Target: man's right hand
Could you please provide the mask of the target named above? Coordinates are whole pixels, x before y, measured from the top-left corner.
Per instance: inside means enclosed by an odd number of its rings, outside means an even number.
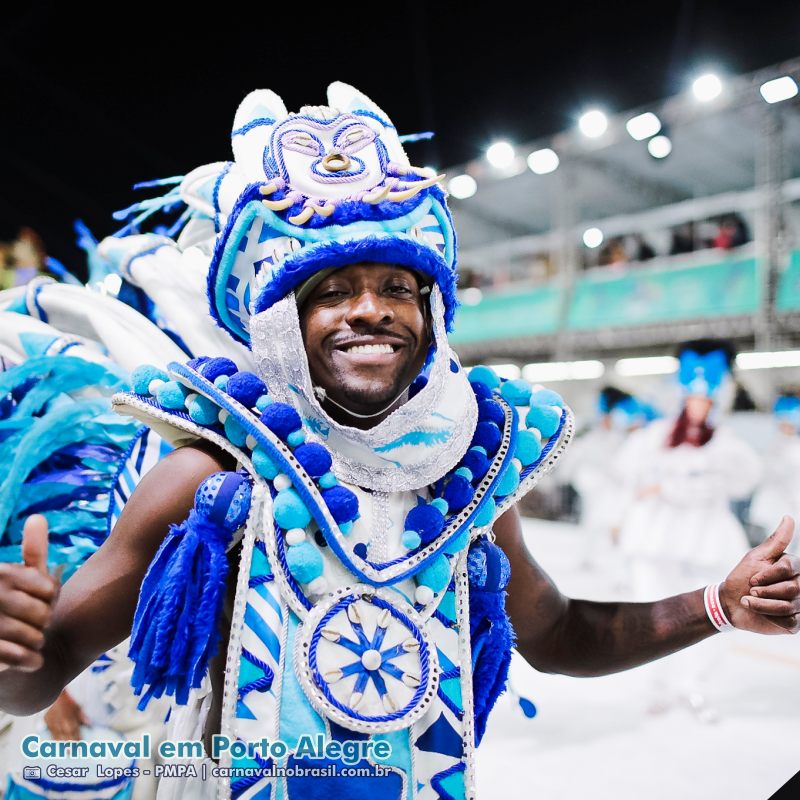
[[[32,515],[26,520],[23,531],[22,550],[24,564],[0,563],[0,670],[11,668],[23,671],[35,671],[43,665],[43,658],[40,652],[45,642],[44,632],[49,624],[60,584],[59,575],[50,576],[47,566],[48,542],[48,522],[42,515]]]

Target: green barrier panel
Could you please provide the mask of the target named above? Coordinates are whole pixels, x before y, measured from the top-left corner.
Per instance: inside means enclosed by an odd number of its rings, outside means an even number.
[[[779,280],[776,298],[776,308],[780,311],[788,311],[800,309],[800,251],[793,251],[790,255],[789,262],[786,268],[781,274]]]
[[[568,319],[568,327],[574,331],[608,327],[632,326],[699,318],[729,316],[755,313],[758,306],[758,285],[755,258],[727,260],[709,265],[679,268],[634,268],[621,275],[588,276],[577,281]]]
[[[472,306],[462,305],[456,313],[454,333],[449,337],[455,345],[519,337],[556,333],[558,327],[561,296],[561,290],[553,286],[545,286],[534,290],[486,294],[478,305]]]

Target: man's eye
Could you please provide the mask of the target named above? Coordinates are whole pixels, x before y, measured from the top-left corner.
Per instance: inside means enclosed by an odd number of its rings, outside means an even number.
[[[412,290],[407,286],[398,284],[388,287],[388,291],[394,294],[412,294]]]
[[[319,299],[325,299],[339,297],[343,296],[346,294],[345,290],[333,287],[321,290],[318,294]]]

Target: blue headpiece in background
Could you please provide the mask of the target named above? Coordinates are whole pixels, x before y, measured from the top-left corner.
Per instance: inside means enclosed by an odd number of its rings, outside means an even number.
[[[775,416],[779,421],[788,423],[792,425],[800,431],[800,397],[793,395],[782,395],[777,398],[773,407],[773,412]]]
[[[701,353],[689,348],[682,350],[679,356],[679,381],[684,390],[685,394],[705,396],[711,398],[716,395],[724,379],[730,372],[730,354],[722,347],[705,353]]]

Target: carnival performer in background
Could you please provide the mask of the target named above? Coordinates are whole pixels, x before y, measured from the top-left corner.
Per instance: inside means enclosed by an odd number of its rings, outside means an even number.
[[[715,401],[729,375],[735,352],[726,341],[698,340],[683,344],[679,350],[679,379],[683,393],[682,409],[676,420],[659,420],[632,436],[618,454],[615,473],[625,482],[632,497],[620,531],[620,547],[629,561],[634,598],[641,601],[686,590],[724,572],[724,565],[736,561],[750,548],[743,528],[731,509],[731,501],[750,496],[761,474],[761,460],[751,448],[723,426],[714,424]],[[670,685],[658,689],[654,708],[672,703],[672,691],[701,705],[697,686],[702,669],[695,669],[698,660],[693,652],[683,660],[690,665],[688,670],[677,669],[677,658],[664,663],[659,675]]]
[[[776,426],[764,456],[765,467],[763,476],[754,494],[750,509],[750,521],[764,530],[765,533],[774,520],[776,508],[786,509],[795,519],[800,519],[800,434],[800,397],[797,391],[786,391],[776,399],[773,409]],[[796,542],[794,546],[796,553],[797,549]]]
[[[656,415],[653,409],[630,394],[612,386],[605,386],[599,393],[597,406],[599,418],[586,432],[578,435],[565,456],[561,478],[571,483],[580,497],[580,524],[586,535],[581,564],[587,569],[592,569],[598,558],[608,554],[609,550],[617,544],[620,523],[627,504],[625,486],[609,468],[609,455],[618,451],[631,433],[649,423]]]
[[[108,539],[57,593],[46,563],[47,525],[35,514],[24,523],[23,564],[0,570],[0,707],[23,714],[48,705],[73,676],[130,634],[134,684],[145,706],[153,697],[172,697],[171,738],[204,740],[209,780],[191,775],[159,784],[159,798],[349,797],[349,799],[475,797],[474,752],[493,704],[505,685],[512,644],[538,669],[580,675],[611,673],[672,653],[729,626],[765,633],[796,632],[800,590],[784,583],[800,571],[800,561],[784,554],[794,528],[788,517],[766,542],[723,570],[724,582],[649,604],[598,603],[565,598],[526,550],[515,504],[555,463],[571,438],[572,414],[556,394],[521,381],[503,381],[488,367],[462,368],[446,337],[455,313],[455,238],[439,176],[410,165],[394,125],[376,104],[347,84],[333,83],[325,106],[308,106],[291,115],[274,91],[256,91],[244,99],[233,122],[234,160],[200,167],[181,180],[162,205],[187,204],[177,242],[161,234],[106,239],[99,248],[136,285],[168,286],[162,297],[182,298],[178,276],[186,275],[192,287],[208,286],[209,315],[242,352],[239,360],[210,349],[188,361],[140,366],[131,375],[131,390],[114,396],[115,409],[145,421],[176,447],[142,478]],[[306,738],[318,736],[336,746],[310,761]],[[186,319],[203,317],[200,304],[172,308],[165,298],[162,308]],[[264,748],[263,739],[285,742],[290,750]],[[229,771],[213,778],[214,757]],[[12,585],[25,602],[6,602]],[[341,774],[344,766],[364,768],[359,776]],[[296,768],[282,777],[273,767]]]

